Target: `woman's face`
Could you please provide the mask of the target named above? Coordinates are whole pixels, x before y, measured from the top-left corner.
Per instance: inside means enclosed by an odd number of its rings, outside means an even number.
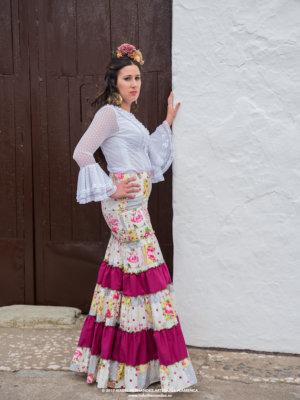
[[[120,69],[118,75],[117,82],[117,86],[118,90],[124,101],[130,105],[133,101],[137,100],[140,94],[141,84],[141,74],[139,69],[137,65],[133,64],[132,65],[126,66]]]

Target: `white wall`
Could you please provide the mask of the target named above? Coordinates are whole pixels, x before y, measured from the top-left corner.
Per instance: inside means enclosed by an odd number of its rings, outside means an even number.
[[[176,305],[187,344],[192,345],[300,353],[300,272],[300,131],[299,127],[300,95],[299,73],[300,69],[299,42],[300,1],[173,0],[173,87],[175,102],[182,101],[181,107],[173,124],[175,139],[175,159],[173,163],[173,183],[174,281]]]

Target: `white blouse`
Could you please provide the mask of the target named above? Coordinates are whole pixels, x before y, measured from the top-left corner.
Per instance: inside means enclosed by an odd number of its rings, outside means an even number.
[[[95,114],[91,123],[80,139],[73,153],[73,158],[80,167],[77,184],[77,191],[76,198],[78,203],[83,204],[93,201],[101,201],[112,195],[118,188],[95,160],[93,155],[100,146],[107,162],[108,172],[139,172],[146,171],[150,173],[152,184],[164,180],[163,174],[172,164],[174,151],[172,131],[167,121],[163,121],[152,134],[132,113],[118,106],[110,104],[105,104]]]

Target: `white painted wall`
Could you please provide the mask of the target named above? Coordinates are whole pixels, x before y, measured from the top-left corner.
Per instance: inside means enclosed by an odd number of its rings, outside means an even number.
[[[300,78],[299,36],[300,1],[267,0],[253,1],[231,0],[173,0],[173,87],[175,102],[182,101],[181,107],[173,124],[175,139],[175,159],[173,163],[173,182],[174,280],[176,305],[188,345],[300,353],[300,162]]]

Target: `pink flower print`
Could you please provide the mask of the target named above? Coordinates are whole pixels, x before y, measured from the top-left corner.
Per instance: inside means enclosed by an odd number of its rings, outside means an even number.
[[[155,247],[149,246],[147,248],[147,257],[151,260],[155,261],[156,259],[155,255],[153,253],[155,249],[153,248]]]
[[[166,320],[170,320],[176,316],[176,314],[173,308],[172,309],[172,304],[170,299],[169,298],[164,301],[162,306],[163,310],[163,314],[165,315]]]
[[[147,237],[151,234],[151,230],[147,227],[145,228],[145,232],[144,236]]]
[[[94,379],[94,377],[93,373],[89,373],[87,376],[87,380],[86,380],[88,384],[89,384],[93,383]]]
[[[137,222],[137,223],[142,221],[143,220],[143,216],[141,212],[139,211],[138,211],[131,217],[131,221],[133,222]]]
[[[82,352],[80,350],[76,350],[74,354],[74,359],[78,359],[82,356]]]
[[[173,314],[173,311],[172,306],[170,302],[167,302],[165,306],[165,310],[166,314]]]
[[[128,262],[131,263],[137,263],[139,260],[138,256],[135,254],[131,254],[127,259]]]
[[[111,228],[112,232],[117,233],[118,231],[118,219],[110,215],[108,219],[108,223]]]
[[[124,178],[124,173],[120,172],[114,174],[118,180],[120,180]]]
[[[181,363],[184,368],[186,368],[188,365],[188,359],[184,359]]]
[[[110,309],[107,309],[105,316],[106,317],[110,318],[111,317],[111,313]]]
[[[116,292],[113,296],[113,299],[119,299],[119,293]]]

